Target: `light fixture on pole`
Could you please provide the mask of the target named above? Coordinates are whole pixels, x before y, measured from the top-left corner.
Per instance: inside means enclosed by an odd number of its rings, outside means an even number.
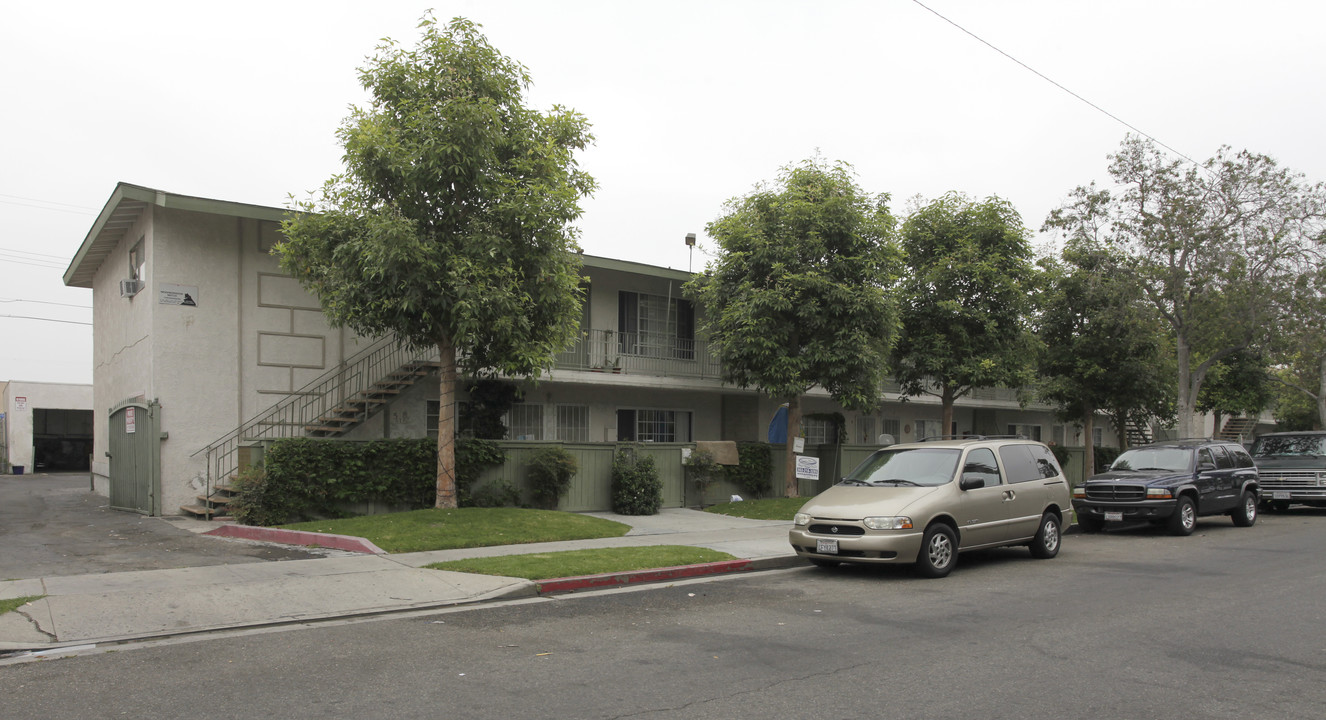
[[[688,272],[692,271],[693,250],[696,243],[696,233],[687,233],[685,237],[685,242],[688,248],[689,253],[688,258]]]

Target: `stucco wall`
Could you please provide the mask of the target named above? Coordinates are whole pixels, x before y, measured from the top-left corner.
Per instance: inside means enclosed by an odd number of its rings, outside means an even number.
[[[10,381],[0,387],[0,409],[5,415],[3,422],[4,434],[3,442],[9,466],[22,466],[27,473],[35,472],[34,443],[34,411],[38,409],[93,410],[93,386],[81,384],[45,383]]]

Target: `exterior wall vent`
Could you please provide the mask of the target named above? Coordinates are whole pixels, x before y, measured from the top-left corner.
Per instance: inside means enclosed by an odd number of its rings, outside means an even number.
[[[120,281],[120,293],[121,297],[132,297],[138,293],[143,289],[143,281],[138,279],[128,279]]]

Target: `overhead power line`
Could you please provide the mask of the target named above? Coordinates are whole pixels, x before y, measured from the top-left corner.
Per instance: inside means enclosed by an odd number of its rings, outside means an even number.
[[[0,247],[0,252],[13,253],[34,256],[38,258],[48,258],[62,262],[66,260],[68,256],[42,253],[38,253],[21,249],[6,247]]]
[[[68,307],[86,309],[93,309],[92,306],[63,303],[50,301],[23,299],[8,299],[0,298],[0,303],[33,303]]]
[[[0,314],[0,318],[6,318],[25,319],[41,321],[91,326],[94,323],[85,321],[77,321],[21,315]]]
[[[1117,116],[1035,69],[943,15],[918,0],[911,0],[916,4],[964,33],[1066,93],[1099,112],[1187,161],[1200,166],[1196,161],[1186,155]]]

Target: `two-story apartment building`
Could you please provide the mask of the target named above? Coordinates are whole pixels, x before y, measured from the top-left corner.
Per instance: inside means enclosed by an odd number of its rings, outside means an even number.
[[[381,339],[368,339],[328,325],[316,301],[280,269],[270,250],[279,239],[283,209],[186,196],[122,183],[115,188],[64,275],[65,284],[92,290],[94,311],[94,484],[117,507],[155,514],[174,514],[234,465],[248,443],[266,437],[306,435],[360,439],[425,436],[436,431],[438,389],[426,355],[414,356]],[[701,440],[762,440],[782,400],[726,384],[697,327],[703,312],[681,297],[689,272],[588,255],[583,257],[587,296],[581,341],[558,356],[552,373],[527,388],[507,417],[511,439],[574,442],[691,442]],[[811,391],[802,408],[807,415],[843,413],[849,443],[873,443],[883,433],[904,441],[942,433],[938,401],[920,397],[907,402],[885,387],[878,408],[868,413],[845,412],[823,392]],[[989,434],[1018,433],[1067,445],[1085,444],[1072,427],[1056,423],[1048,406],[1020,405],[1013,390],[979,391],[959,403],[953,431]],[[811,416],[804,429],[811,443],[828,439],[829,423]]]

